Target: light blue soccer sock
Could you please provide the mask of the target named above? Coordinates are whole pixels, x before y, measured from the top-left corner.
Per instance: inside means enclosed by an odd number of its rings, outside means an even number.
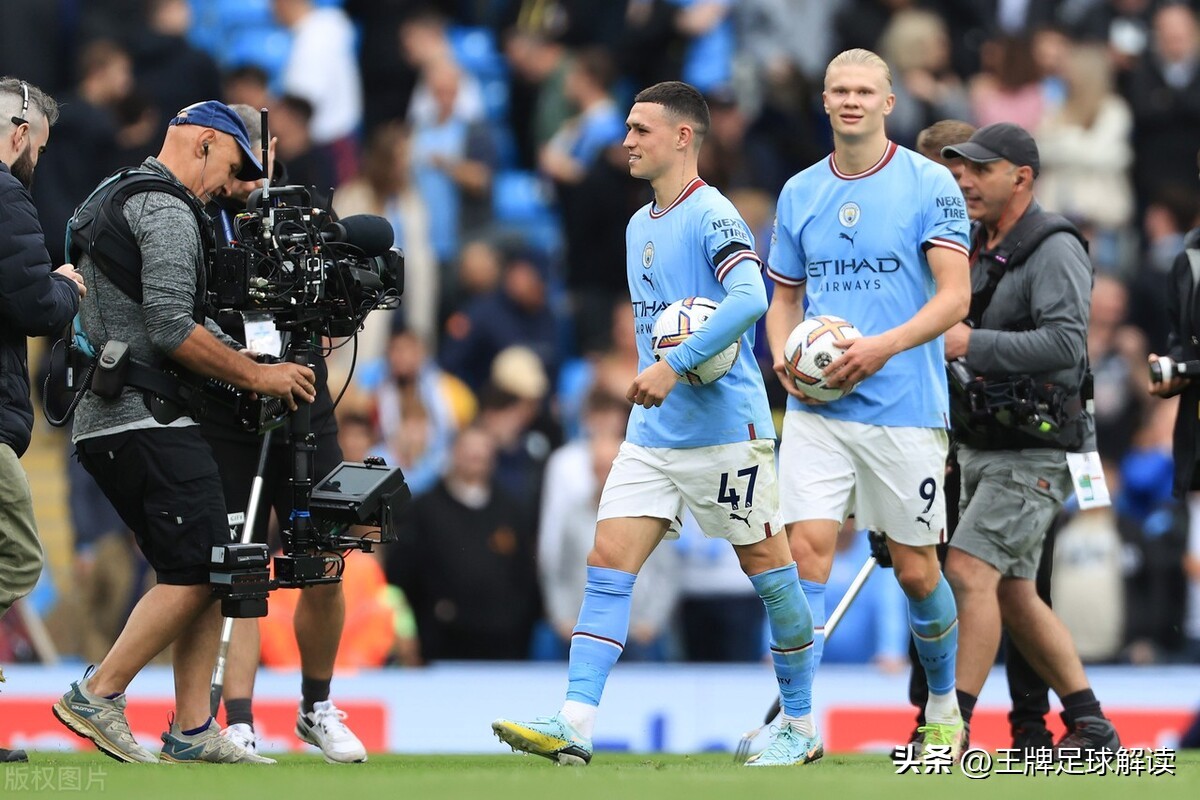
[[[919,658],[926,672],[930,694],[945,695],[954,693],[958,630],[956,605],[952,591],[944,576],[940,576],[938,583],[929,595],[923,599],[908,598],[909,620]]]
[[[794,563],[778,568],[749,577],[765,606],[772,637],[770,649],[781,694],[781,704],[785,715],[789,717],[802,717],[811,713],[811,691],[814,662],[813,618],[800,585],[796,567]]]
[[[569,656],[567,700],[598,707],[607,677],[621,654],[627,637],[630,616],[631,596],[636,578],[635,574],[613,569],[589,566],[583,602],[572,637]]]
[[[812,616],[813,632],[813,668],[814,674],[822,659],[825,640],[826,609],[825,598],[826,584],[800,579],[799,583],[808,604]]]

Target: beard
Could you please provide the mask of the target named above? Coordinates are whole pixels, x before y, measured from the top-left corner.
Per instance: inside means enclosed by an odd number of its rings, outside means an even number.
[[[11,174],[28,190],[31,190],[34,174],[35,166],[31,155],[32,147],[31,143],[23,153],[16,158],[10,167]]]

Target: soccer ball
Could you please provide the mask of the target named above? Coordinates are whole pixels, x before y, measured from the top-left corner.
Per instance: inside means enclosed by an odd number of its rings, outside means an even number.
[[[854,390],[854,386],[847,388],[832,388],[825,385],[823,370],[844,352],[835,346],[833,342],[861,338],[861,332],[845,319],[829,314],[806,319],[796,326],[787,339],[784,351],[786,362],[785,368],[800,392],[812,398],[823,401],[837,400]]]
[[[670,304],[660,313],[653,326],[651,338],[652,350],[656,361],[661,360],[670,348],[680,345],[695,331],[704,325],[717,307],[717,303],[704,297],[689,297]],[[720,379],[730,371],[740,352],[740,339],[734,342],[721,352],[698,365],[678,378],[679,382],[694,385],[710,384]]]

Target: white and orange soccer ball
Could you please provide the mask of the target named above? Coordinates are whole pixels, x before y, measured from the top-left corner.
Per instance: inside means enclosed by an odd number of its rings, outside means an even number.
[[[832,388],[825,384],[824,370],[845,351],[835,346],[834,342],[859,338],[863,335],[854,325],[842,318],[831,315],[822,315],[806,319],[794,328],[785,344],[784,354],[786,361],[785,369],[800,392],[812,398],[826,402],[838,399],[853,391],[854,387]]]
[[[717,307],[717,302],[703,297],[690,297],[669,304],[658,316],[652,329],[651,344],[655,360],[661,360],[671,348],[682,344],[694,332],[704,325]],[[704,385],[713,383],[723,377],[730,371],[740,352],[740,338],[719,353],[698,365],[678,378],[679,382],[694,385]]]

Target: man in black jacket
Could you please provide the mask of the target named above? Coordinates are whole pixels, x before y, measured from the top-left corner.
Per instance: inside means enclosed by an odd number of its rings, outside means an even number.
[[[47,335],[66,325],[76,313],[79,297],[85,292],[82,279],[70,263],[53,270],[29,189],[39,157],[47,144],[50,128],[58,117],[58,103],[34,86],[12,77],[0,78],[0,616],[34,587],[42,570],[43,559],[28,482],[18,460],[30,443],[33,419],[27,361],[26,337]],[[0,750],[0,761],[27,761],[23,751]]]
[[[1185,249],[1176,257],[1171,270],[1166,298],[1168,319],[1170,327],[1165,357],[1176,363],[1200,359],[1200,268],[1200,229],[1193,229],[1185,239]],[[1200,470],[1196,469],[1200,451],[1200,426],[1197,422],[1200,406],[1200,381],[1178,375],[1178,367],[1163,371],[1164,380],[1156,381],[1152,379],[1149,388],[1150,392],[1161,397],[1181,396],[1174,431],[1174,494],[1182,499],[1191,490],[1200,489]],[[1151,363],[1160,361],[1160,355],[1152,354],[1148,357]]]

